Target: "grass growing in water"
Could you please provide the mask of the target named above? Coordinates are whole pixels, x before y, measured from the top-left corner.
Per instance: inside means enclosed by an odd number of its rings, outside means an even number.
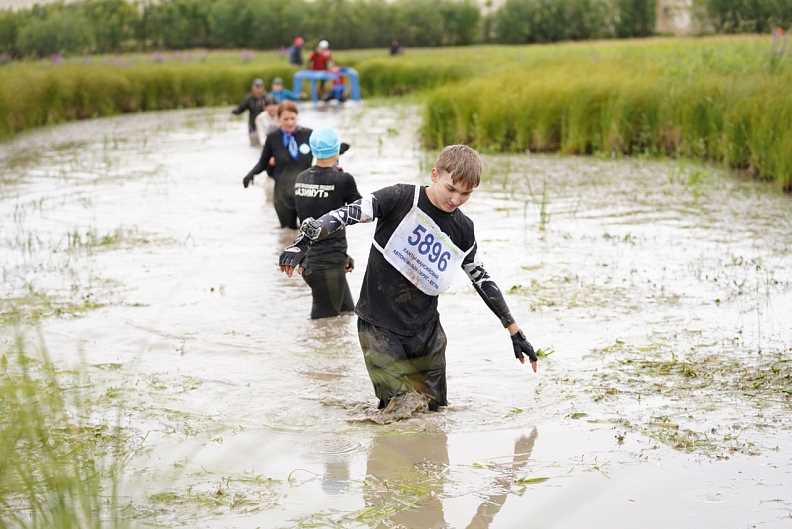
[[[0,527],[11,529],[34,529],[123,528],[128,526],[121,516],[119,486],[124,460],[125,442],[119,430],[93,420],[90,400],[82,391],[85,381],[79,379],[67,386],[63,375],[58,373],[42,347],[34,356],[27,355],[25,344],[18,338],[13,348],[0,357],[0,451],[3,455],[0,465]]]
[[[91,293],[87,294],[74,301],[67,301],[59,300],[47,294],[31,288],[24,297],[0,299],[0,326],[7,326],[21,324],[34,324],[46,318],[51,317],[77,316],[84,313],[104,307],[104,305],[96,301]]]

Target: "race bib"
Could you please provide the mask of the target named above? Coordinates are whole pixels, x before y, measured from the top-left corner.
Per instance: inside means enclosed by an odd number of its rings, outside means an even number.
[[[448,235],[444,233],[431,217],[417,207],[417,193],[413,207],[401,222],[388,241],[384,248],[373,242],[385,259],[416,287],[426,294],[436,296],[450,287],[455,274],[459,269],[467,253],[456,246]]]

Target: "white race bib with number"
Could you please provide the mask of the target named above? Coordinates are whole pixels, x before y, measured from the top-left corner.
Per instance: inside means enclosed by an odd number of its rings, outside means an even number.
[[[426,294],[436,296],[450,287],[455,273],[460,269],[467,252],[458,248],[447,234],[440,229],[431,217],[417,207],[420,187],[416,186],[412,210],[404,217],[383,248],[374,240],[374,245],[383,255],[385,259],[416,287]]]

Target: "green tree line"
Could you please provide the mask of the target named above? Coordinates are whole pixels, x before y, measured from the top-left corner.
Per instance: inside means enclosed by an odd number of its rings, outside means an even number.
[[[11,58],[48,56],[52,54],[111,53],[160,49],[215,48],[246,48],[271,49],[289,45],[295,35],[303,35],[310,44],[326,38],[338,49],[386,47],[395,39],[405,46],[450,46],[485,42],[508,43],[527,43],[600,38],[626,38],[652,35],[655,27],[656,0],[507,0],[495,11],[483,16],[475,0],[81,0],[76,2],[37,5],[29,9],[0,11],[0,52]],[[696,0],[695,9],[701,27],[720,32],[764,32],[777,25],[788,26],[792,21],[792,3],[788,0]]]

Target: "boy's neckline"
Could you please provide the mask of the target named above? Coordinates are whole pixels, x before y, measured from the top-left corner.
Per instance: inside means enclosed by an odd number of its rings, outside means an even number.
[[[421,184],[420,189],[426,197],[428,203],[437,213],[448,216],[452,216],[459,208],[456,209],[452,212],[448,212],[443,210],[434,204],[431,199],[428,192],[428,186],[422,185]]]

